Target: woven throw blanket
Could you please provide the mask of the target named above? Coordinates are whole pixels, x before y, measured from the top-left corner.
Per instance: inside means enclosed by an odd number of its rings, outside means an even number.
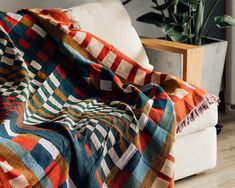
[[[31,9],[21,11],[15,14],[0,12],[0,187],[105,187],[174,187],[174,146],[176,129],[180,130],[205,110],[212,103],[216,101],[212,96],[206,95],[204,91],[189,84],[164,74],[145,70],[112,46],[90,33],[76,29],[63,11]]]

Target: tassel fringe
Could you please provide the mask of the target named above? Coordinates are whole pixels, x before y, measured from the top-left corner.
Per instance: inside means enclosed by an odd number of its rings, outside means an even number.
[[[209,109],[210,105],[217,103],[217,105],[220,101],[218,97],[210,94],[208,94],[203,99],[188,115],[188,116],[177,125],[177,133],[181,132],[183,128],[187,126],[192,122],[196,120],[196,119],[202,115],[203,115],[204,112]]]

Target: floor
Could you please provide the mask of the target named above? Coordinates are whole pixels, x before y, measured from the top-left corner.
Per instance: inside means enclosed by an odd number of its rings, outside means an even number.
[[[220,115],[220,124],[224,125],[224,127],[221,133],[218,137],[218,155],[217,166],[215,169],[196,175],[180,180],[176,182],[176,188],[196,188],[200,187],[205,188],[235,188],[235,116]]]

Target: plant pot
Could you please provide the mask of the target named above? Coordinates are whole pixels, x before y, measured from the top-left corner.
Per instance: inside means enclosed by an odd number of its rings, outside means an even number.
[[[207,44],[203,45],[205,57],[204,55],[204,62],[202,72],[202,77],[201,88],[208,92],[218,96],[221,89],[221,85],[224,67],[227,49],[228,42],[223,40],[214,39],[210,38]]]
[[[164,72],[182,79],[186,81],[194,84],[200,87],[206,91],[213,94],[218,96],[220,91],[222,77],[227,47],[227,41],[219,40],[211,38],[207,40],[205,45],[200,46],[196,46],[192,49],[192,45],[182,44],[178,45],[179,49],[182,45],[183,49],[181,50],[172,50],[169,46],[171,47],[174,42],[168,41],[163,40],[165,46],[157,48],[158,51],[154,51],[151,49],[146,49],[147,54],[151,63],[156,71]],[[187,68],[188,66],[187,76],[183,75],[185,74],[184,67],[185,59],[187,59]],[[203,48],[203,53],[198,49]],[[186,49],[188,50],[183,54],[183,53]],[[189,76],[193,75],[192,78]],[[191,51],[191,53],[188,52]]]

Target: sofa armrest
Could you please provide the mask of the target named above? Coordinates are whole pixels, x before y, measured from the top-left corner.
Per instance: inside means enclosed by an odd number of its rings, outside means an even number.
[[[204,60],[204,48],[200,46],[192,45],[176,42],[169,41],[165,40],[152,38],[140,37],[144,47],[158,51],[164,51],[169,52],[178,53],[183,55],[183,80],[199,86],[201,85],[201,81],[202,67]]]

